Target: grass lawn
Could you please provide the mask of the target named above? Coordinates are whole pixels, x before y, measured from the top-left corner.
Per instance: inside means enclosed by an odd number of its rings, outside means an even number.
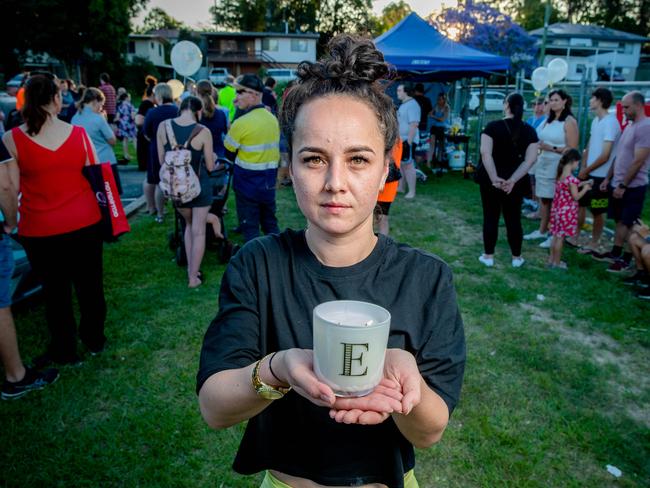
[[[455,173],[420,185],[414,202],[398,198],[391,210],[392,233],[396,239],[439,254],[452,266],[466,328],[468,359],[463,394],[441,443],[417,454],[416,473],[422,487],[641,487],[650,485],[650,430],[649,303],[639,302],[617,277],[605,272],[605,265],[565,249],[570,272],[545,269],[546,252],[531,243],[524,243],[525,267],[512,270],[502,228],[495,269],[487,269],[476,260],[482,249],[480,204],[477,186]],[[82,367],[65,367],[57,384],[17,401],[0,403],[0,487],[42,487],[258,487],[261,476],[245,477],[234,474],[230,467],[243,429],[242,425],[219,432],[210,431],[200,418],[194,387],[200,346],[205,329],[216,312],[219,282],[224,269],[211,254],[202,264],[207,282],[197,290],[187,290],[185,272],[174,264],[166,242],[172,219],[161,226],[145,215],[134,218],[132,232],[115,245],[106,245],[105,261],[108,314],[108,349],[100,357],[87,357]],[[29,358],[44,350],[47,335],[42,306],[38,303],[15,312],[23,357]],[[278,191],[280,226],[298,228],[304,225],[289,188]],[[612,463],[624,472],[618,480],[606,472],[605,466]],[[231,210],[228,227],[232,227],[234,216]],[[526,232],[536,225],[526,222]]]

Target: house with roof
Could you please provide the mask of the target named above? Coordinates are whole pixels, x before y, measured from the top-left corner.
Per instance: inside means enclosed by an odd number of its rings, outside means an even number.
[[[319,34],[313,33],[244,32],[200,32],[204,42],[202,48],[209,67],[226,67],[231,74],[236,76],[242,73],[251,72],[256,72],[261,68],[296,68],[301,61],[307,60],[312,62],[316,60],[316,48]]]
[[[127,54],[126,56],[129,63],[136,57],[144,58],[149,61],[158,68],[170,69],[171,65],[166,62],[166,48],[169,42],[164,38],[155,34],[130,34],[128,37]]]
[[[601,26],[564,23],[557,23],[548,26],[545,58],[541,63],[547,66],[551,59],[559,57],[565,59],[569,66],[567,80],[578,81],[584,79],[610,81],[636,81],[640,58],[642,45],[650,42],[649,38]],[[544,28],[539,28],[529,33],[542,40],[544,33]]]

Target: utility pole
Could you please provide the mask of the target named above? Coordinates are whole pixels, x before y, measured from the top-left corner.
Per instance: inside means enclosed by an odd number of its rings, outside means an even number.
[[[547,0],[545,5],[544,24],[543,36],[542,40],[542,44],[540,52],[539,65],[543,66],[545,55],[547,39],[547,33],[550,19],[551,11],[551,1]]]

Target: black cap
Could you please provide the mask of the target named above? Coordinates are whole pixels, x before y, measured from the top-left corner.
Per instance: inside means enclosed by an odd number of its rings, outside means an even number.
[[[260,78],[256,75],[252,74],[244,74],[235,79],[235,84],[245,88],[261,93],[265,90],[262,82]]]

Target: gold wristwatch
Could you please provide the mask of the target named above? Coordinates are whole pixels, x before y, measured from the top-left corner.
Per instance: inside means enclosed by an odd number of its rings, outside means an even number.
[[[276,400],[281,398],[291,390],[291,387],[273,386],[267,384],[262,381],[259,375],[261,364],[264,358],[257,361],[252,372],[252,385],[258,395],[267,400]]]

